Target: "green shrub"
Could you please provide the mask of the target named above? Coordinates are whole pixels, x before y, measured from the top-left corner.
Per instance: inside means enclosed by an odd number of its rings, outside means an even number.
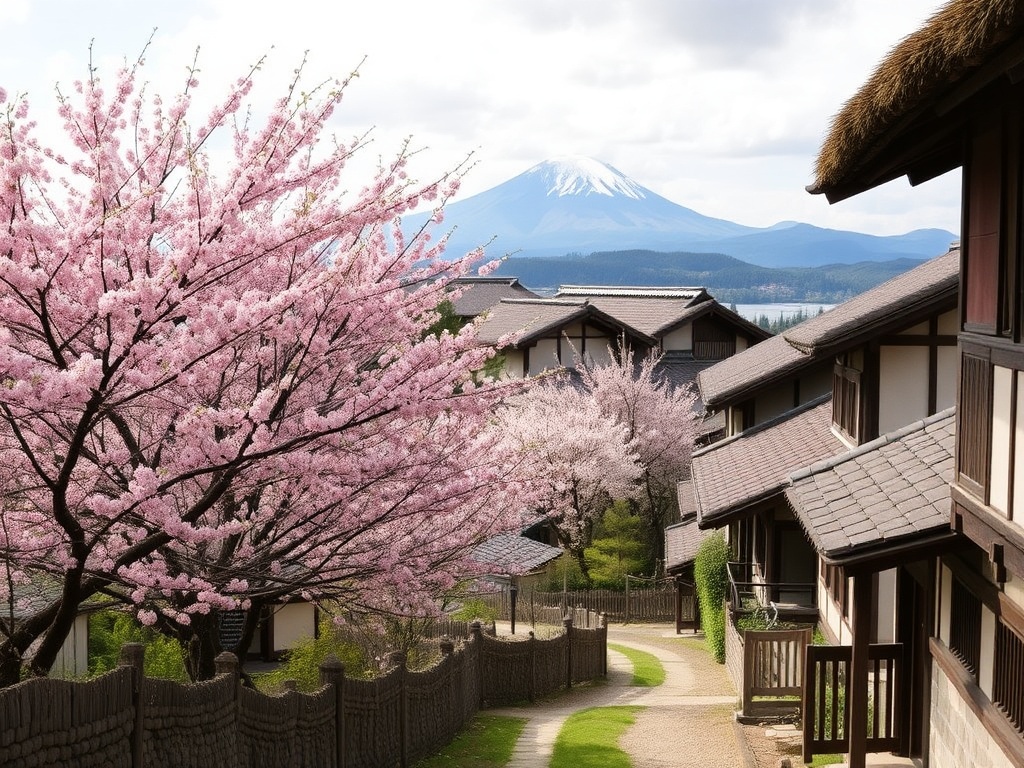
[[[92,613],[89,618],[88,655],[90,676],[98,676],[116,667],[120,658],[121,647],[127,643],[142,643],[145,647],[144,672],[146,676],[185,682],[189,680],[185,667],[181,647],[176,640],[142,625],[131,615],[123,611],[105,610]]]
[[[329,654],[334,654],[344,666],[346,677],[361,678],[369,676],[372,667],[371,661],[359,643],[346,637],[329,620],[320,623],[318,637],[302,639],[286,653],[280,666],[271,672],[253,677],[258,689],[268,692],[278,691],[286,680],[295,680],[299,690],[307,692],[320,688],[320,667]]]
[[[494,621],[498,618],[498,610],[494,607],[488,604],[479,598],[470,598],[462,601],[460,607],[455,611],[450,614],[451,618],[458,621],[465,621],[470,622],[478,619],[482,623],[490,623]]]
[[[695,579],[701,615],[701,623],[709,649],[718,663],[725,663],[725,602],[728,592],[728,571],[729,549],[722,532],[715,532],[702,542],[695,559]]]

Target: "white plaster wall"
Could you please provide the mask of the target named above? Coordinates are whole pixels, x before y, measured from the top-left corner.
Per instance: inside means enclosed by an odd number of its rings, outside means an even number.
[[[999,366],[993,366],[993,392],[991,449],[990,506],[1006,516],[1008,509],[1010,468],[1009,464],[1011,441],[1011,393],[1013,371]]]
[[[736,336],[736,352],[738,353],[748,348],[747,338],[740,336]]]
[[[1020,527],[1024,527],[1024,474],[1024,421],[1022,417],[1024,405],[1024,375],[1016,371],[1017,383],[1016,424],[1013,425],[1015,437],[1015,452],[1013,468],[1014,487],[1016,491],[1013,495],[1013,522]]]
[[[826,624],[831,633],[840,645],[847,645],[852,644],[852,634],[850,628],[844,619],[838,605],[833,601],[830,593],[822,580],[818,580],[818,599],[819,613],[821,621]]]
[[[928,416],[929,353],[927,347],[907,346],[883,346],[880,350],[879,377],[879,434],[885,434]]]
[[[929,332],[929,325],[928,321],[924,321],[916,325],[902,331],[897,335],[927,335]]]
[[[273,637],[275,651],[292,649],[301,639],[314,637],[316,628],[315,621],[315,608],[311,603],[299,602],[286,604],[276,607],[274,612]]]
[[[979,668],[977,672],[977,679],[978,685],[989,699],[992,699],[996,628],[997,622],[995,613],[986,606],[982,606]]]
[[[936,398],[937,411],[941,411],[956,404],[957,379],[959,359],[958,349],[954,346],[944,346],[937,349],[937,375]]]
[[[929,764],[931,768],[1010,768],[1013,764],[994,741],[938,665],[933,662],[929,736]]]
[[[597,340],[592,341],[588,338],[585,356],[589,365],[606,365],[612,361],[612,355],[609,347]]]
[[[896,569],[890,569],[879,573],[877,585],[877,615],[876,638],[875,643],[896,643],[896,586],[897,580]]]
[[[952,573],[948,567],[942,566],[939,573],[940,583],[938,593],[938,608],[939,616],[938,637],[948,646],[950,639],[950,617],[951,595]]]
[[[541,339],[529,350],[530,366],[529,371],[530,375],[537,375],[548,369],[557,367],[560,365],[557,354],[557,339]]]
[[[937,325],[939,334],[946,335],[959,335],[959,308],[948,311],[939,316]]]
[[[524,354],[522,350],[510,349],[504,352],[504,367],[503,371],[505,376],[510,379],[521,379],[525,377],[524,364]]]
[[[693,346],[692,339],[692,324],[686,322],[685,324],[665,334],[662,338],[662,349],[666,351],[692,351]]]

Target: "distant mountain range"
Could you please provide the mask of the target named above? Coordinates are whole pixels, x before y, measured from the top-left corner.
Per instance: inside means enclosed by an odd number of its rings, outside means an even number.
[[[684,252],[723,254],[762,267],[802,267],[909,259],[916,262],[944,253],[958,235],[939,229],[922,229],[898,236],[879,236],[821,228],[797,222],[783,222],[767,228],[751,227],[704,215],[655,194],[608,165],[590,158],[572,157],[546,161],[489,190],[447,205],[444,228],[455,226],[447,251],[457,255],[489,242],[488,257],[512,254],[518,263],[530,258],[578,256],[601,252],[642,251],[679,254]],[[428,212],[406,217],[403,226],[410,231],[425,222]]]
[[[630,250],[546,258],[512,257],[502,262],[495,274],[518,277],[522,284],[539,293],[553,293],[562,284],[657,286],[661,285],[703,285],[719,302],[749,304],[788,302],[835,304],[844,301],[920,264],[922,260],[905,258],[810,267],[762,267],[722,254]]]

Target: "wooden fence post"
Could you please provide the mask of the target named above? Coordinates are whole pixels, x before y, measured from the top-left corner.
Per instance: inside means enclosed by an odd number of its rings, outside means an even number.
[[[528,633],[528,642],[530,665],[530,681],[529,686],[528,699],[531,703],[535,701],[536,685],[536,640],[534,631]]]
[[[606,613],[602,612],[599,614],[598,625],[601,629],[602,645],[604,651],[602,655],[601,672],[602,676],[607,678],[607,633],[608,625]]]
[[[142,693],[144,682],[144,645],[137,643],[128,643],[121,646],[119,666],[129,667],[132,671],[132,701],[134,712],[134,720],[131,739],[131,762],[132,768],[143,768],[144,762],[143,739],[143,728],[144,718]]]
[[[471,640],[476,648],[477,666],[475,673],[477,677],[478,693],[477,711],[483,710],[484,696],[484,670],[483,672],[484,659],[482,635],[481,625],[479,621],[475,620],[470,625]]]
[[[409,737],[407,690],[406,682],[407,672],[406,668],[407,660],[406,652],[396,651],[389,654],[389,665],[397,669],[399,684],[399,695],[400,763],[401,768],[407,768],[409,751]]]
[[[563,626],[566,638],[566,645],[567,649],[566,656],[567,661],[566,666],[566,688],[571,690],[572,684],[572,671],[573,649],[573,620],[571,616],[568,616],[563,619]]]
[[[344,768],[345,762],[344,696],[344,686],[345,678],[344,665],[333,653],[327,656],[319,667],[320,685],[333,685],[335,705],[335,768]]]

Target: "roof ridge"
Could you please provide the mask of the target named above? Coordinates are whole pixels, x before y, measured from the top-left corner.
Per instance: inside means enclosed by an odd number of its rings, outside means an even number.
[[[797,470],[790,474],[788,481],[789,485],[812,476],[832,469],[848,461],[853,460],[920,431],[955,414],[955,405],[932,415],[916,421],[880,436],[849,451]]]

